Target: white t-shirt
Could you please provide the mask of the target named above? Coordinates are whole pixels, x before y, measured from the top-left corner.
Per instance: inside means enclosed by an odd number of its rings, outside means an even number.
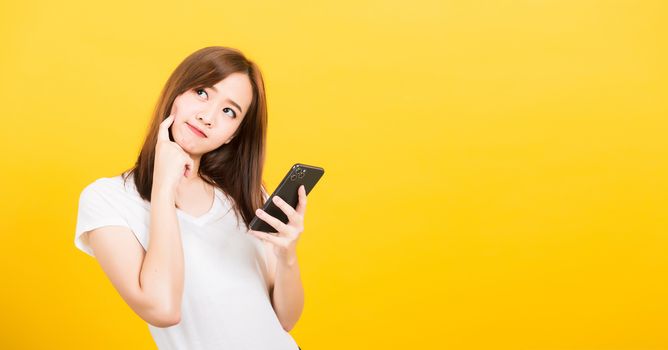
[[[161,328],[147,323],[149,330],[159,349],[163,350],[174,349],[258,349],[297,350],[298,346],[290,334],[283,329],[271,304],[267,283],[268,279],[264,242],[250,235],[234,213],[229,200],[220,189],[216,188],[216,197],[210,210],[202,216],[194,217],[176,208],[184,255],[184,287],[180,323],[171,327]],[[88,244],[86,232],[102,226],[117,225],[129,227],[144,249],[148,249],[150,214],[150,203],[140,198],[131,175],[124,186],[123,178],[119,175],[111,178],[101,178],[86,186],[80,194],[77,224],[74,243],[77,248],[92,256],[93,252]]]

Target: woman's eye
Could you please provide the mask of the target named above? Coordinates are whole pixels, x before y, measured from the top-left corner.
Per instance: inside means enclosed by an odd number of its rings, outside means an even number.
[[[222,110],[226,113],[227,113],[227,111],[231,112],[230,116],[234,118],[236,118],[236,112],[230,108],[228,107],[227,107]]]
[[[229,115],[233,118],[236,118],[236,112],[232,109],[228,107],[227,107],[222,110],[226,113],[231,112]],[[201,92],[207,95],[205,96],[208,97],[208,95],[204,89],[200,88],[196,89],[195,90],[195,91],[197,94],[201,96],[200,93]]]
[[[204,89],[196,89],[196,94],[197,92],[198,96],[200,91],[204,93],[208,98],[208,95]]]

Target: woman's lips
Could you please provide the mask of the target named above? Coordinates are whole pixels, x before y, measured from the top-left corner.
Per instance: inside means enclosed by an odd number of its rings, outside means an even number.
[[[208,137],[205,134],[198,129],[187,123],[186,124],[191,131],[198,136],[205,138]]]

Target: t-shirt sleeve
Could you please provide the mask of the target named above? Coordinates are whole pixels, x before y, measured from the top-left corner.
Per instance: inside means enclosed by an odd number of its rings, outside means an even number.
[[[131,227],[118,204],[113,202],[111,198],[100,188],[99,183],[96,182],[84,188],[80,195],[79,199],[75,238],[74,242],[76,247],[91,256],[94,256],[93,251],[89,245],[87,232],[94,229],[105,226],[120,226]]]

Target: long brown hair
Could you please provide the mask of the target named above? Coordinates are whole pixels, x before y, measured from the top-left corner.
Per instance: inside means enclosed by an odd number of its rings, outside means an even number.
[[[169,116],[175,98],[187,90],[212,86],[233,73],[241,72],[248,76],[252,86],[253,98],[246,114],[230,142],[201,156],[198,173],[204,181],[222,190],[231,200],[236,215],[242,219],[248,230],[250,222],[255,215],[255,210],[263,205],[263,192],[267,188],[262,178],[265,155],[267,124],[267,106],[263,80],[259,67],[247,58],[237,49],[219,46],[211,46],[200,49],[184,59],[169,77],[158,99],[143,147],[134,166],[126,171],[125,181],[134,172],[134,180],[137,190],[143,199],[150,202],[151,196],[156,142],[160,123]],[[173,142],[171,128],[169,135]]]

